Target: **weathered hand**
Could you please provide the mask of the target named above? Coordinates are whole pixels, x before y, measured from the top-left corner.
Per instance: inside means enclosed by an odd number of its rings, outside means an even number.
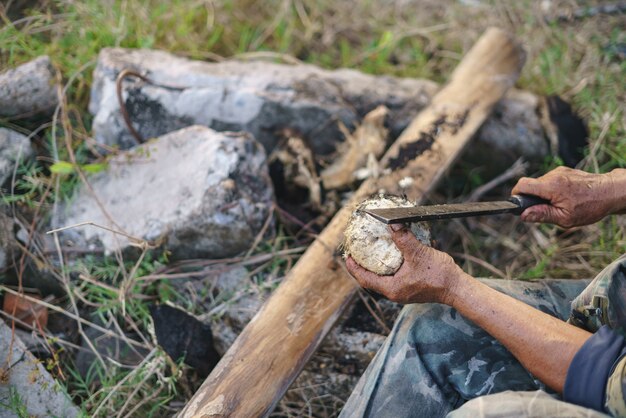
[[[521,178],[513,189],[512,194],[524,193],[534,195],[549,200],[551,204],[536,205],[525,210],[521,216],[521,220],[529,222],[543,222],[556,224],[565,228],[591,224],[620,209],[615,205],[620,199],[620,193],[614,174],[593,174],[565,167],[559,167],[536,179],[530,178]]]
[[[375,291],[393,301],[405,304],[420,302],[438,302],[452,305],[453,288],[464,273],[449,255],[424,245],[418,241],[408,228],[392,226],[390,228],[393,240],[396,245],[403,255],[404,261],[399,270],[393,276],[381,276],[365,269],[359,265],[350,257],[346,260],[347,269],[356,279],[362,287]]]

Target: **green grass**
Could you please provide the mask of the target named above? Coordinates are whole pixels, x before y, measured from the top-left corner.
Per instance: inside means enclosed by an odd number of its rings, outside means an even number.
[[[92,119],[87,110],[92,73],[99,50],[105,47],[158,48],[196,59],[215,60],[257,51],[271,51],[328,68],[349,67],[373,74],[428,78],[443,83],[466,51],[489,24],[498,24],[515,33],[528,49],[528,60],[517,86],[539,94],[559,94],[572,103],[589,124],[591,144],[584,170],[605,172],[617,167],[626,167],[626,65],[608,46],[626,42],[621,18],[603,16],[566,24],[544,24],[532,2],[499,2],[482,9],[464,7],[457,2],[424,1],[418,11],[411,7],[400,10],[375,0],[357,2],[252,0],[194,1],[55,0],[34,4],[33,9],[21,11],[18,25],[10,24],[5,8],[0,5],[0,69],[9,68],[48,53],[68,87],[68,109],[64,116],[72,132],[44,128],[36,137],[46,157],[20,168],[15,195],[3,195],[4,202],[16,204],[31,215],[42,204],[41,217],[54,202],[69,200],[79,181],[73,167],[60,163],[71,161],[65,140],[70,144],[80,168],[97,167],[107,161],[91,151],[84,138],[89,137]],[[588,277],[626,249],[625,220],[614,217],[567,235],[548,225],[536,229],[548,242],[543,246],[530,231],[533,227],[517,224],[509,228],[511,236],[494,237],[481,230],[472,231],[471,237],[451,239],[450,251],[469,252],[516,278]],[[193,385],[186,380],[182,365],[173,364],[158,350],[151,361],[132,371],[96,365],[87,378],[80,377],[69,363],[64,364],[68,389],[85,414],[111,415],[123,408],[129,396],[134,395],[126,413],[140,400],[158,394],[136,412],[137,416],[162,416],[169,401],[187,399]],[[135,267],[134,277],[141,277],[168,263],[166,257],[149,255],[138,264],[118,261],[113,258],[87,257],[72,268],[74,274],[84,274],[104,285],[78,281],[75,288],[101,319],[115,317],[124,324],[135,321],[144,333],[151,327],[147,307],[152,301],[176,301],[179,295],[166,280],[149,284],[123,277]],[[274,289],[291,264],[291,259],[277,257],[252,276],[250,284],[268,291]],[[462,172],[459,190],[466,193],[488,180],[478,167],[466,167]],[[294,244],[279,231],[277,239],[261,243],[255,253],[267,253]],[[28,132],[38,127],[29,122],[0,119],[0,125]],[[478,275],[490,274],[485,268],[465,262],[464,266]],[[506,244],[506,238],[517,242],[524,249],[516,254]],[[579,262],[581,257],[589,267],[574,271],[567,267]],[[549,161],[544,169],[557,165],[559,161]],[[132,295],[145,295],[154,300],[137,298]],[[123,298],[116,289],[127,290]]]
[[[15,387],[9,387],[9,395],[7,399],[0,400],[0,409],[13,413],[20,418],[30,418],[27,409],[26,405]]]

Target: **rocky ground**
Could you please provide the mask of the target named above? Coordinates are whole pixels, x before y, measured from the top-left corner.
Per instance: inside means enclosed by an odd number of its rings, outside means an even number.
[[[361,181],[381,170],[376,160],[434,94],[441,84],[423,78],[376,75],[350,68],[327,69],[313,63],[239,59],[210,62],[156,49],[128,48],[101,43],[81,71],[65,72],[55,63],[61,56],[45,55],[6,66],[0,74],[0,160],[3,200],[0,210],[0,294],[4,323],[0,322],[0,407],[12,414],[107,415],[171,416],[183,405],[318,233]],[[578,93],[561,88],[534,89],[522,81],[523,89],[512,90],[498,105],[459,164],[432,197],[433,202],[506,195],[510,182],[524,173],[541,172],[551,160],[598,170],[625,164],[617,137],[624,132],[623,109],[615,108],[602,125],[582,111],[591,124],[591,146],[583,153],[588,130],[568,102],[581,109]],[[469,273],[510,278],[526,271],[529,278],[563,271],[566,277],[588,277],[602,259],[608,259],[624,245],[624,223],[597,229],[570,231],[529,227],[497,218],[434,225],[435,246],[450,251]],[[277,416],[334,416],[384,339],[401,307],[363,293],[337,324],[275,412]],[[456,14],[485,14],[482,2],[456,2],[448,12],[434,1],[422,4],[424,14],[444,22],[463,22],[469,38],[477,30]],[[526,21],[520,9],[499,8],[488,16],[493,22],[508,14],[510,28],[521,32]],[[341,32],[321,31],[319,43],[334,43],[322,35],[348,39],[362,29],[356,24]],[[305,15],[316,11],[298,2],[287,2],[302,22],[315,26]],[[80,81],[89,98],[70,92],[74,81],[91,66],[93,75]],[[401,25],[410,2],[395,2],[397,27]],[[591,248],[589,242],[611,233],[613,246]],[[553,71],[532,63],[541,47],[528,44],[532,71]],[[546,3],[545,19],[560,22],[562,12]],[[585,90],[576,83],[594,83],[574,73],[567,88]],[[619,50],[600,65],[610,75]],[[376,62],[376,56],[354,54],[352,62]],[[432,63],[441,58],[444,48],[429,50]],[[417,58],[394,57],[396,69]],[[602,19],[602,13],[573,19]],[[0,39],[19,44],[19,35]],[[457,37],[463,52],[467,40]]]

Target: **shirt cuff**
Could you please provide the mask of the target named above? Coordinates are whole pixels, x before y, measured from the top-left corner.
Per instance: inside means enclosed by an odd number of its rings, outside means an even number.
[[[604,411],[604,402],[608,377],[614,364],[623,354],[626,350],[624,346],[624,338],[606,326],[602,326],[595,334],[590,337],[575,355],[568,369],[563,394],[564,401],[600,411]]]

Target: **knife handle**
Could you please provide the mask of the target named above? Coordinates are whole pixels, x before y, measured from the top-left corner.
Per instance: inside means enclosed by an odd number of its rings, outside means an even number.
[[[533,195],[523,194],[516,195],[512,195],[509,199],[510,202],[517,204],[520,207],[511,213],[519,215],[526,209],[532,206],[543,204],[550,204],[550,201]]]

